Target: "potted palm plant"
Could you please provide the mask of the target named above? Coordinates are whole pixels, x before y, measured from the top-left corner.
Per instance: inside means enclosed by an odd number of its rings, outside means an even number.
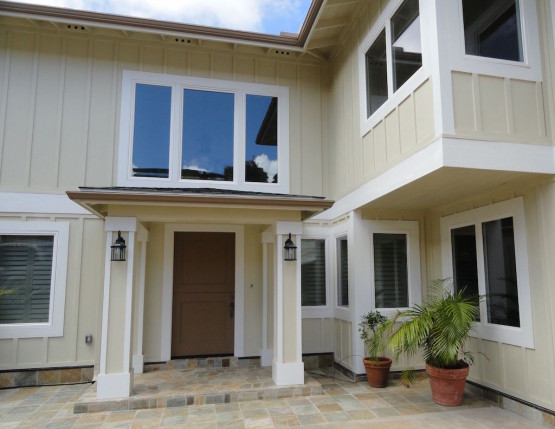
[[[382,388],[387,386],[388,382],[390,368],[392,363],[391,359],[379,355],[384,352],[386,345],[383,335],[385,326],[388,319],[377,311],[370,311],[362,317],[362,321],[359,325],[360,338],[364,341],[365,349],[368,354],[363,360],[369,385],[372,387]]]
[[[478,302],[478,297],[471,297],[466,294],[464,289],[454,293],[452,285],[445,287],[445,280],[436,280],[430,284],[430,290],[433,294],[423,306],[416,305],[407,310],[400,311],[391,319],[387,323],[386,330],[389,335],[388,345],[392,348],[396,360],[403,352],[412,355],[421,349],[426,365],[426,371],[429,377],[432,391],[432,400],[441,405],[452,406],[461,405],[467,376],[469,372],[469,366],[474,360],[472,353],[464,351],[464,345],[468,338],[473,323],[479,315]],[[410,368],[403,376],[405,382],[410,382],[412,372]]]

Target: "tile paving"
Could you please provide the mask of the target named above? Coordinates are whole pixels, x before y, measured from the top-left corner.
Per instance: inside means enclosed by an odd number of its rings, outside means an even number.
[[[91,385],[50,386],[0,390],[0,428],[158,428],[173,427],[201,429],[206,428],[277,428],[298,426],[325,428],[455,428],[540,428],[540,425],[471,395],[465,395],[463,406],[454,408],[440,406],[432,402],[428,380],[421,380],[408,390],[394,380],[384,389],[374,389],[363,383],[355,383],[312,375],[312,379],[321,384],[323,391],[321,395],[298,397],[262,399],[248,401],[181,406],[149,409],[105,411],[93,413],[74,414],[74,402],[90,394]]]

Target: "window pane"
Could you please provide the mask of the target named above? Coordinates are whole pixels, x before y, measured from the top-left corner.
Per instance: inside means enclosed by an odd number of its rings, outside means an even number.
[[[393,308],[408,307],[408,280],[407,257],[407,238],[405,234],[393,234],[377,233],[373,234],[374,264],[375,296],[376,308]]]
[[[386,42],[385,28],[378,36],[365,55],[366,65],[367,110],[367,117],[369,117],[386,101],[388,96],[387,77]]]
[[[171,87],[137,84],[135,91],[135,108],[134,123],[132,169],[134,177],[169,178],[169,154],[171,110]]]
[[[465,38],[465,48],[466,54],[515,61],[523,61],[522,40],[518,0],[463,0],[463,14]]]
[[[349,306],[348,285],[348,245],[347,238],[341,238],[337,240],[338,262],[338,306]]]
[[[302,252],[301,259],[301,298],[302,306],[326,306],[326,300],[325,250],[325,240],[309,239],[303,240],[301,248]]]
[[[482,227],[485,265],[486,297],[488,312],[488,319],[490,323],[516,327],[520,327],[518,293],[515,253],[513,217],[483,223]]]
[[[246,95],[246,144],[245,177],[246,182],[278,183],[278,161],[277,144],[278,140],[277,125],[278,103],[277,97],[250,95]]]
[[[11,293],[0,296],[0,324],[23,323],[43,323],[49,321],[50,294],[52,276],[53,236],[3,235],[0,238],[0,289],[10,290]]]
[[[421,35],[420,28],[419,7],[418,0],[406,0],[395,13],[391,20],[392,46],[393,74],[393,90],[395,91],[400,87],[421,67],[422,63]]]
[[[476,230],[474,225],[464,227],[456,228],[451,231],[452,260],[453,272],[453,284],[455,292],[465,289],[464,295],[468,297],[479,297],[477,265],[476,242]],[[479,321],[480,318],[478,314],[475,320]]]
[[[234,94],[228,93],[185,89],[183,101],[183,122],[181,179],[233,181],[234,120]]]

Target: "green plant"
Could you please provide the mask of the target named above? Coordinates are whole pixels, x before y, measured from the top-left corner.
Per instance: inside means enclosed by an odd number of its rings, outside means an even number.
[[[388,345],[392,348],[396,360],[402,354],[413,355],[421,350],[426,363],[434,367],[451,369],[460,367],[460,360],[472,365],[474,358],[471,352],[464,351],[464,345],[468,338],[473,323],[479,315],[478,302],[480,297],[472,297],[465,293],[464,289],[454,293],[452,285],[446,285],[446,280],[435,280],[430,285],[429,289],[433,294],[424,305],[415,305],[406,311],[400,311],[386,323],[385,329],[389,335]],[[408,369],[402,380],[409,382],[413,377],[412,370]]]
[[[362,316],[362,320],[359,326],[360,337],[363,341],[368,355],[367,359],[374,361],[379,361],[378,356],[385,348],[386,344],[383,339],[383,334],[384,330],[383,328],[388,320],[389,319],[377,311],[371,311]]]

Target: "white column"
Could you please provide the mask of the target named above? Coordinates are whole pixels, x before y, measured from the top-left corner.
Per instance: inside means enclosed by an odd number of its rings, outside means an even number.
[[[104,399],[129,397],[133,390],[133,371],[130,367],[131,363],[131,335],[134,257],[135,235],[137,224],[136,218],[124,217],[106,217],[105,222],[106,242],[104,286],[101,348],[100,371],[97,380],[97,399]],[[127,262],[111,262],[111,247],[119,230],[126,239],[127,251]]]
[[[138,294],[137,317],[136,349],[136,352],[133,356],[133,369],[134,373],[143,373],[144,360],[143,349],[143,337],[144,315],[144,298],[145,290],[146,268],[146,257],[148,237],[148,231],[141,225],[139,225],[139,230],[137,234],[137,240],[141,245],[140,262],[139,287]]]
[[[274,359],[272,363],[272,377],[275,385],[283,385],[304,384],[304,365],[302,361],[302,338],[300,284],[300,249],[302,229],[302,222],[277,222],[275,230],[275,260],[274,315]],[[285,240],[290,232],[297,247],[297,261],[283,261],[283,248]]]
[[[271,229],[262,233],[263,261],[263,288],[262,311],[262,346],[260,351],[261,367],[267,367],[272,365],[274,353],[273,347],[268,347],[268,246],[272,246],[275,243],[273,231]]]

